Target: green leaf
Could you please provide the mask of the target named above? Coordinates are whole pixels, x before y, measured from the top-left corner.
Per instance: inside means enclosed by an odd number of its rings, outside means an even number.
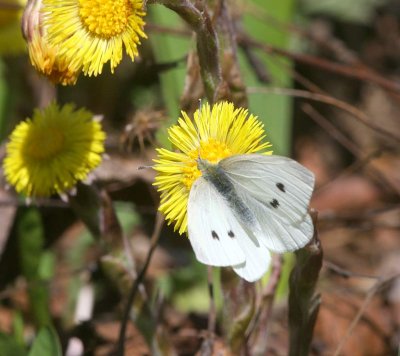
[[[93,186],[86,185],[82,183],[76,184],[76,195],[69,195],[69,202],[70,206],[74,212],[84,223],[94,237],[98,239],[102,234],[100,221],[101,198],[98,190]]]
[[[116,202],[113,202],[118,219],[124,232],[129,234],[134,227],[140,222],[140,217],[131,202],[114,201]]]
[[[29,284],[28,292],[33,314],[37,325],[42,326],[50,324],[51,320],[49,309],[49,296],[48,289],[44,281],[39,274],[39,268],[43,254],[44,237],[44,233],[40,214],[36,208],[29,208],[22,215],[18,222],[17,233],[18,237],[22,271]]]
[[[272,148],[275,154],[289,155],[291,149],[290,144],[292,120],[292,98],[283,96],[260,94],[255,93],[249,95],[249,106],[251,113],[256,114],[264,124],[267,132],[267,139],[273,144]],[[248,34],[255,39],[263,43],[283,48],[288,46],[289,38],[288,34],[277,30],[274,26],[267,21],[261,19],[264,13],[283,22],[290,23],[293,17],[294,11],[294,0],[253,0],[249,2],[251,6],[256,8],[260,18],[249,15],[244,16],[244,26]],[[276,59],[261,52],[256,51],[256,54],[265,66],[272,79],[271,86],[291,86],[292,82],[289,72],[276,64]],[[241,54],[240,59],[241,67],[245,78],[246,86],[255,87],[265,86],[265,84],[260,83],[255,76],[253,70]],[[290,67],[291,63],[287,61],[283,64]]]
[[[39,332],[37,336],[29,353],[29,356],[62,356],[61,345],[58,336],[53,328],[49,327],[43,327]]]
[[[24,340],[24,322],[21,314],[17,309],[14,313],[12,325],[13,327],[13,332],[14,338],[18,344],[22,346],[23,347],[25,343]],[[1,352],[1,347],[0,350]]]
[[[41,280],[47,281],[51,279],[53,277],[55,268],[55,254],[50,251],[46,251],[42,253],[39,263],[38,270],[38,275]]]
[[[30,281],[36,279],[38,275],[38,269],[44,242],[44,234],[40,214],[36,208],[29,208],[22,215],[18,222],[17,231],[19,242],[21,261],[22,272],[29,282]]]
[[[161,85],[164,101],[168,111],[169,118],[162,129],[159,131],[157,139],[165,146],[169,147],[170,145],[167,139],[166,128],[177,121],[180,111],[180,98],[182,94],[185,80],[186,70],[185,65],[178,65],[178,66],[161,73],[160,76]],[[190,40],[179,35],[152,33],[150,39],[156,59],[158,63],[164,63],[182,59],[188,53]],[[153,5],[149,10],[149,18],[159,26],[164,26],[179,29],[185,28],[184,22],[177,14],[163,6],[159,5]],[[172,27],[171,24],[175,25]]]
[[[377,7],[383,6],[389,2],[388,0],[357,0],[347,1],[325,0],[301,0],[300,3],[303,11],[308,15],[321,14],[331,16],[341,21],[352,22],[354,23],[367,24],[373,19]]]
[[[278,300],[282,300],[282,299],[287,297],[289,290],[289,277],[295,262],[295,257],[294,253],[285,253],[284,257],[283,258],[283,262],[281,274],[276,291],[276,299]]]
[[[27,354],[23,347],[17,342],[13,336],[1,333],[0,334],[0,355],[3,356],[10,356],[8,355],[17,356],[24,356]]]

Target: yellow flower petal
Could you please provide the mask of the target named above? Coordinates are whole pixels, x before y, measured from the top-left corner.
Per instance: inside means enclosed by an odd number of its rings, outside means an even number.
[[[77,71],[69,68],[69,64],[65,57],[61,56],[59,50],[48,44],[46,37],[41,35],[38,28],[32,39],[32,41],[28,42],[28,50],[30,59],[32,64],[39,73],[47,77],[51,81],[56,84],[67,85],[74,85],[76,82],[80,73],[80,70]]]

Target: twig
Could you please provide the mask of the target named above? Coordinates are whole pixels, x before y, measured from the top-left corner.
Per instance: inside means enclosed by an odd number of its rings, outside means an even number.
[[[285,95],[289,96],[302,98],[314,101],[325,103],[331,105],[340,109],[348,113],[366,126],[375,131],[400,143],[400,136],[377,125],[373,123],[371,119],[364,113],[360,110],[353,106],[345,102],[330,96],[322,94],[309,92],[309,91],[295,89],[283,88],[266,88],[248,87],[248,93],[261,93],[268,94]]]
[[[274,47],[257,41],[244,34],[240,34],[238,37],[238,43],[245,42],[254,47],[261,49],[267,53],[283,56],[303,64],[308,65],[348,77],[370,82],[376,84],[389,91],[394,93],[398,96],[400,93],[400,83],[391,81],[372,71],[356,65],[344,65],[311,55],[294,53],[283,49]]]
[[[346,136],[335,126],[327,119],[316,110],[312,105],[307,103],[302,105],[301,110],[306,114],[316,123],[328,133],[334,139],[338,142],[356,157],[359,157],[362,152],[360,148],[351,140]]]
[[[371,287],[366,296],[363,303],[360,308],[357,314],[354,318],[350,325],[345,334],[341,339],[339,344],[334,353],[333,356],[339,356],[342,349],[351,335],[357,325],[372,299],[375,294],[381,289],[396,279],[400,277],[400,273],[396,274],[383,279],[380,279]]]
[[[246,12],[263,22],[265,22],[282,32],[290,32],[301,37],[313,42],[320,47],[327,50],[336,55],[337,58],[349,64],[356,64],[362,66],[363,64],[353,51],[349,49],[345,46],[344,42],[334,37],[323,38],[318,34],[308,28],[305,29],[295,24],[284,22],[272,15],[263,8],[250,3],[246,5]]]
[[[295,53],[259,42],[243,34],[240,34],[237,41],[239,46],[252,47],[261,49],[266,53],[283,57],[288,58],[296,62],[311,66],[337,74],[352,78],[377,84],[386,90],[394,93],[397,98],[399,98],[400,90],[400,83],[395,82],[384,77],[364,65],[362,65],[357,61],[352,65],[346,65],[327,60],[322,58],[311,55],[299,54]],[[147,26],[153,31],[172,34],[186,37],[191,34],[187,31],[150,24]]]
[[[249,44],[245,42],[242,42],[238,44],[240,48],[243,52],[249,64],[249,66],[254,72],[257,78],[260,83],[270,83],[271,81],[271,76],[267,69],[265,65],[253,50],[253,49]]]
[[[369,171],[372,178],[376,181],[381,184],[384,182],[383,187],[389,187],[400,196],[400,191],[396,185],[388,179],[380,171],[369,164],[372,160],[380,155],[384,149],[378,149],[364,155],[361,149],[357,146],[329,121],[309,104],[304,104],[301,109],[315,122],[320,126],[332,137],[356,157],[358,160],[348,167],[333,180],[320,187],[315,191],[315,195],[319,194],[329,186],[337,179],[344,177],[358,170],[367,165],[369,165]]]
[[[381,277],[377,276],[362,274],[356,273],[345,269],[337,265],[332,262],[325,260],[324,259],[323,266],[325,267],[331,271],[331,272],[336,274],[342,277],[347,279],[350,278],[358,278],[373,279],[377,280]]]
[[[214,340],[215,331],[216,323],[216,315],[215,294],[213,282],[213,266],[207,266],[207,278],[208,288],[210,300],[209,308],[208,325],[207,332],[203,332],[203,340],[199,352],[200,356],[208,356],[213,354]]]
[[[146,260],[141,270],[133,284],[128,296],[126,305],[121,323],[116,356],[124,356],[125,352],[125,339],[127,324],[129,319],[131,308],[137,292],[142,281],[146,273],[151,260],[153,254],[157,246],[160,236],[164,220],[162,215],[159,211],[156,216],[155,227],[151,238],[149,251],[147,255]]]
[[[354,214],[355,213],[343,213],[339,214],[330,212],[322,212],[319,216],[319,221],[336,221],[337,219],[344,220],[368,219],[372,219],[378,215],[393,211],[400,210],[400,204],[394,204],[392,205],[387,205],[383,207],[377,208],[369,209],[363,212],[358,211]]]
[[[213,283],[213,267],[211,266],[207,266],[208,287],[210,300],[209,311],[208,327],[208,331],[210,335],[214,333],[215,332],[216,322],[216,312],[215,297],[215,293]]]
[[[42,207],[63,208],[70,208],[69,204],[68,203],[61,200],[49,198],[49,199],[44,198],[36,199],[33,200],[28,203],[26,200],[23,200],[19,198],[11,198],[9,199],[1,199],[0,202],[0,207],[5,207],[10,206],[21,207],[29,205],[34,205],[38,207]]]
[[[312,338],[314,327],[320,304],[320,298],[319,294],[315,295],[315,289],[322,263],[323,256],[316,226],[317,220],[317,213],[313,211],[312,215],[314,226],[314,235],[311,243],[296,252],[296,263],[289,278],[289,334],[290,338],[289,353],[290,356],[299,356],[308,355]]]
[[[161,26],[157,24],[152,23],[148,23],[147,25],[146,23],[146,30],[150,32],[154,32],[163,34],[174,35],[186,38],[192,36],[192,31],[184,28],[175,28],[163,26]]]

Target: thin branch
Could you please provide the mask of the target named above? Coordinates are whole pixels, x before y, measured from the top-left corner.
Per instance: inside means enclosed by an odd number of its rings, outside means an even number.
[[[209,311],[208,327],[208,331],[211,335],[215,332],[216,322],[216,312],[215,297],[215,293],[213,283],[213,267],[211,266],[207,266],[208,287],[210,300]]]
[[[330,261],[324,260],[323,265],[326,268],[333,273],[334,273],[346,279],[351,278],[359,278],[372,279],[376,280],[380,278],[379,276],[368,275],[364,274],[356,273],[343,268]]]
[[[346,136],[335,126],[327,119],[316,110],[312,105],[307,103],[302,105],[302,111],[306,114],[316,123],[328,133],[334,139],[338,142],[356,157],[359,157],[362,153],[361,148],[357,145],[351,139]]]
[[[389,80],[376,73],[366,69],[357,65],[346,65],[330,61],[325,59],[310,55],[294,53],[283,49],[274,47],[257,41],[244,34],[238,35],[238,43],[245,42],[254,47],[262,50],[269,54],[284,56],[296,62],[311,66],[345,76],[369,82],[376,84],[389,91],[394,93],[398,96],[400,93],[400,83]]]
[[[363,212],[359,211],[355,213],[343,213],[339,214],[330,212],[323,212],[319,214],[319,221],[336,221],[337,219],[344,220],[366,219],[367,220],[372,219],[380,214],[384,214],[388,212],[392,212],[400,209],[400,204],[394,204],[392,205],[387,205],[383,207],[377,208],[369,209]]]
[[[362,66],[364,65],[353,51],[346,47],[345,43],[329,34],[331,37],[326,36],[322,37],[319,33],[316,33],[308,28],[304,28],[292,23],[287,23],[277,18],[261,7],[248,3],[246,7],[247,12],[259,20],[265,22],[284,33],[289,32],[293,34],[306,39],[314,43],[320,47],[333,53],[340,60],[349,64],[356,64]]]
[[[69,204],[68,203],[61,200],[49,198],[50,199],[43,198],[31,200],[32,201],[23,200],[19,198],[11,198],[9,199],[1,199],[0,202],[0,207],[5,207],[10,206],[21,207],[30,205],[34,205],[38,207],[44,207],[65,208],[70,208]]]
[[[369,165],[369,171],[372,178],[378,183],[383,184],[384,187],[390,186],[390,188],[400,196],[400,190],[395,184],[377,169],[370,165],[373,159],[377,158],[385,149],[377,149],[365,155],[359,147],[357,146],[329,121],[309,104],[304,104],[301,109],[315,122],[320,126],[332,137],[356,157],[358,160],[348,167],[333,180],[318,188],[315,192],[316,195],[319,194],[328,187],[336,180],[348,175],[360,169],[365,166]]]
[[[371,118],[364,113],[360,110],[353,106],[345,102],[330,96],[322,94],[309,92],[309,91],[295,89],[283,88],[264,88],[250,87],[248,89],[248,93],[261,93],[268,94],[283,95],[302,98],[314,101],[328,104],[338,108],[346,112],[371,129],[387,137],[392,139],[397,142],[400,142],[400,136],[379,126],[372,122]]]
[[[215,293],[213,281],[213,266],[207,266],[207,278],[208,288],[210,300],[209,308],[208,325],[207,332],[203,332],[203,340],[199,351],[199,355],[204,356],[208,356],[213,354],[214,343],[214,339],[216,324],[216,312],[215,297]]]
[[[121,323],[116,356],[124,356],[125,352],[125,339],[127,326],[129,319],[131,309],[137,292],[145,276],[153,254],[156,248],[161,234],[161,230],[163,225],[164,219],[161,213],[159,211],[156,216],[155,227],[151,238],[149,251],[147,255],[146,260],[141,270],[133,284],[128,296],[126,305]]]
[[[390,92],[393,92],[396,98],[399,98],[400,92],[400,83],[390,80],[375,72],[373,70],[357,61],[352,65],[347,65],[331,61],[311,55],[301,54],[294,53],[283,49],[259,42],[241,33],[237,38],[238,46],[247,48],[251,47],[258,48],[269,54],[278,56],[288,58],[298,63],[300,63],[321,69],[336,74],[375,84]],[[156,32],[172,34],[187,37],[190,33],[186,30],[178,30],[173,28],[154,25],[149,23],[148,28]]]
[[[355,328],[361,319],[372,299],[377,292],[396,279],[400,277],[400,273],[396,274],[383,279],[380,279],[371,287],[366,296],[363,303],[360,308],[357,314],[354,318],[346,332],[346,334],[341,339],[339,344],[334,352],[333,356],[339,356],[344,346],[353,332]]]

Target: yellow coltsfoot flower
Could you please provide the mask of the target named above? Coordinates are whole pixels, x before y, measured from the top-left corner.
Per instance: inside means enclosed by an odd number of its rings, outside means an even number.
[[[55,84],[68,85],[75,85],[81,71],[78,69],[74,69],[70,68],[69,63],[66,58],[60,55],[59,50],[48,44],[46,37],[41,35],[37,30],[33,36],[32,40],[28,44],[28,50],[31,63],[38,72],[46,77]]]
[[[22,20],[22,28],[25,38],[27,39],[29,56],[31,63],[37,72],[47,77],[52,82],[55,84],[68,85],[74,85],[78,79],[81,69],[77,68],[72,69],[69,63],[59,50],[59,46],[52,46],[48,41],[48,37],[47,28],[42,23],[40,19],[40,13],[42,4],[42,0],[29,0],[24,12]]]
[[[256,153],[270,154],[273,152],[264,150],[272,146],[267,142],[262,142],[265,137],[263,125],[255,116],[249,115],[247,110],[242,108],[235,108],[232,103],[221,102],[216,104],[211,109],[208,103],[202,105],[201,109],[195,111],[193,123],[186,113],[182,111],[182,118],[178,119],[178,124],[173,126],[169,130],[169,139],[178,152],[165,149],[157,149],[158,155],[154,169],[158,172],[154,183],[161,195],[160,211],[164,213],[169,223],[175,223],[175,228],[181,234],[187,231],[187,207],[190,190],[195,180],[202,175],[197,162],[198,157],[216,165],[220,160],[234,155]]]
[[[60,48],[61,54],[67,58],[70,69],[78,71],[81,67],[85,75],[96,76],[101,73],[105,63],[110,62],[111,73],[121,60],[124,48],[133,61],[138,55],[137,47],[140,43],[140,37],[146,38],[143,28],[145,23],[143,19],[145,13],[142,0],[43,0],[43,22],[48,31],[50,45]]]
[[[90,172],[100,164],[104,150],[105,134],[102,129],[100,123],[94,120],[92,113],[84,109],[74,110],[74,105],[68,104],[60,108],[54,103],[42,110],[36,110],[32,118],[20,123],[11,134],[6,149],[6,156],[3,163],[4,174],[8,183],[15,187],[16,191],[28,197],[46,197],[56,193],[63,193],[73,188],[78,181],[85,180]]]

